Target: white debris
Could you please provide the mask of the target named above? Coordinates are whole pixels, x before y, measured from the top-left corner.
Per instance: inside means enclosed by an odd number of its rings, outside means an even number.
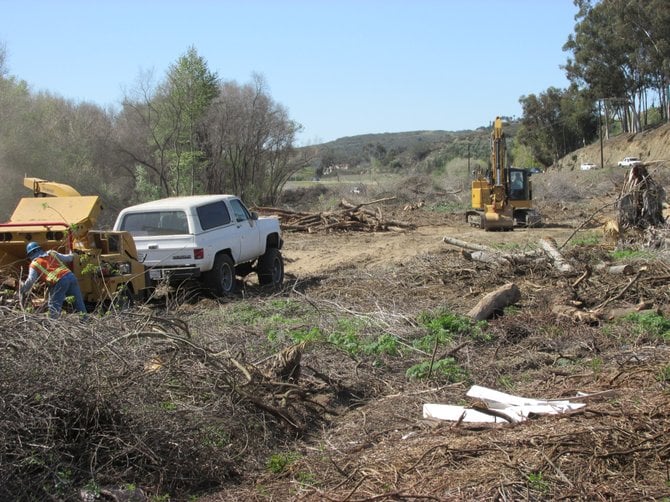
[[[508,394],[480,386],[472,386],[466,395],[481,402],[486,407],[477,409],[454,405],[438,404],[423,404],[423,417],[444,420],[463,422],[502,423],[516,423],[525,421],[530,415],[559,414],[577,410],[587,405],[583,403],[576,403],[560,399],[540,400]]]

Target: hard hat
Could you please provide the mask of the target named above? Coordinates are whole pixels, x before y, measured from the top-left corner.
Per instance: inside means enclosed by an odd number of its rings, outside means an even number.
[[[31,259],[35,258],[39,256],[44,252],[43,250],[38,243],[34,242],[29,242],[26,247],[26,253],[28,258]]]

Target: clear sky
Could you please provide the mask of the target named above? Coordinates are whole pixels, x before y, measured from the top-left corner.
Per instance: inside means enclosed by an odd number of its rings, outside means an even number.
[[[561,48],[573,31],[576,8],[571,0],[139,0],[0,0],[0,43],[5,44],[9,74],[28,82],[33,91],[48,91],[68,99],[93,102],[104,107],[116,107],[145,71],[153,71],[157,80],[162,80],[169,65],[193,46],[222,79],[248,83],[254,71],[264,76],[273,98],[287,108],[292,119],[303,125],[300,144],[319,143],[357,134],[427,130],[464,130],[489,125],[496,115],[521,116],[520,96],[539,93],[551,86],[565,88],[568,84],[561,66],[569,57]]]

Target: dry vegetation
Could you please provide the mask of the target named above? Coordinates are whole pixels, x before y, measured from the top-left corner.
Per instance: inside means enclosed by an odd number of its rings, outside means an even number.
[[[403,186],[360,196],[360,204],[395,191],[398,199],[378,204],[385,219],[417,226],[417,230],[401,230],[406,256],[372,262],[351,260],[297,273],[299,233],[286,233],[287,282],[283,292],[264,291],[247,282],[236,299],[217,301],[188,288],[175,291],[164,302],[80,324],[70,319],[53,321],[0,306],[4,334],[0,339],[0,499],[173,500],[326,500],[341,501],[404,500],[659,500],[670,496],[669,386],[670,382],[670,289],[664,229],[656,229],[653,249],[644,245],[644,233],[628,231],[626,245],[617,249],[601,235],[600,225],[613,214],[625,173],[613,169],[582,173],[555,172],[535,177],[536,198],[548,224],[536,232],[489,233],[464,227],[460,216],[436,211],[444,203],[461,205],[470,195],[427,184],[419,195]],[[536,398],[574,397],[578,392],[597,393],[580,412],[506,425],[437,422],[422,419],[423,403],[465,404],[471,383]],[[547,259],[497,265],[468,261],[460,249],[440,243],[422,248],[427,224],[453,228],[453,236],[474,240],[513,254],[544,235],[555,235],[562,251],[575,273],[559,273]],[[473,323],[465,315],[484,294],[512,281],[520,287],[521,300],[487,323]],[[322,227],[303,245],[318,246],[317,253],[339,253],[338,242],[351,248],[371,246],[364,232],[330,233]],[[627,274],[605,273],[602,265],[628,264]],[[659,184],[668,185],[663,165],[650,170]],[[404,208],[421,199],[426,205],[410,211]],[[307,207],[309,192],[298,198]],[[558,304],[576,309],[556,311]]]

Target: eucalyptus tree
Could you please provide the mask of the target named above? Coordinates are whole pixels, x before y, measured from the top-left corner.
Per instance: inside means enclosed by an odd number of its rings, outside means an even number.
[[[594,101],[587,92],[580,90],[573,84],[567,89],[560,89],[551,87],[538,95],[523,96],[520,100],[523,111],[520,128],[516,139],[522,145],[530,149],[532,156],[544,165],[549,166],[566,154],[591,142],[597,135],[597,116],[594,109]]]
[[[641,114],[646,106],[649,90],[653,91],[665,108],[667,101],[668,68],[670,61],[670,46],[668,42],[670,33],[670,4],[665,0],[604,0],[597,2],[586,0],[574,0],[579,9],[574,35],[570,35],[563,49],[572,53],[565,66],[568,78],[582,88],[589,88],[593,94],[620,116],[624,130],[634,132],[641,130]]]

